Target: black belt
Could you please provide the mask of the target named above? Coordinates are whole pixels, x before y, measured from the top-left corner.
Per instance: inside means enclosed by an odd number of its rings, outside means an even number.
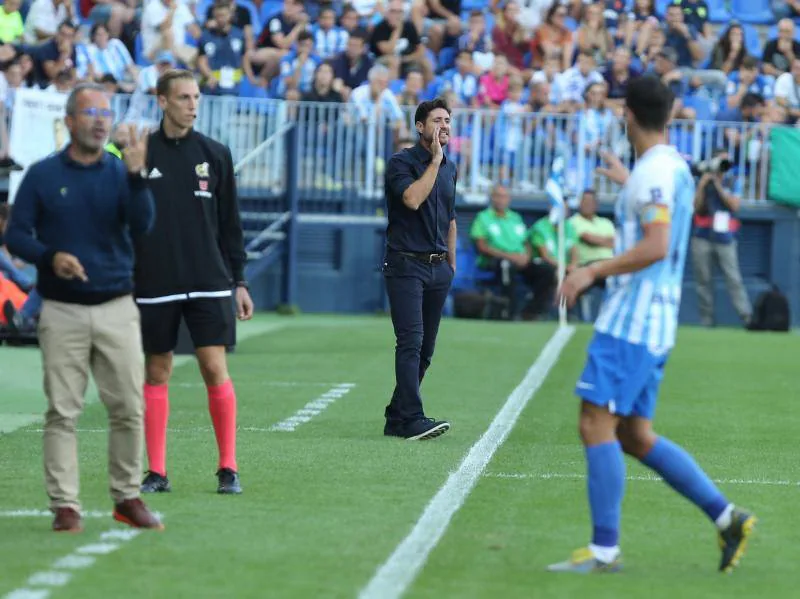
[[[422,262],[432,264],[438,264],[447,260],[448,254],[447,252],[435,253],[422,253],[399,251],[399,254],[410,257]]]

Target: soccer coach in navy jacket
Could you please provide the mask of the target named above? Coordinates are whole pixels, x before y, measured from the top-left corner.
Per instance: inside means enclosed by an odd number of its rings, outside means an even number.
[[[146,164],[147,139],[133,135],[121,161],[103,150],[114,117],[102,86],[82,83],[74,89],[67,100],[65,121],[72,140],[66,149],[32,165],[21,183],[5,238],[10,252],[38,266],[38,289],[44,299],[38,333],[43,357],[44,385],[48,401],[44,431],[44,458],[46,487],[54,517],[53,530],[74,532],[81,531],[76,423],[82,409],[90,370],[109,416],[109,479],[115,519],[137,528],[164,528],[138,497],[142,472],[144,367],[139,312],[132,297],[134,252],[132,237],[148,232],[154,221],[154,201],[142,172]]]

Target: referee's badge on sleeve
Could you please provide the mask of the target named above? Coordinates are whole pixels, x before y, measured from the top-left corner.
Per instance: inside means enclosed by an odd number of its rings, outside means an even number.
[[[209,171],[209,162],[203,162],[195,166],[195,171],[196,175],[200,178],[207,178],[210,176]]]

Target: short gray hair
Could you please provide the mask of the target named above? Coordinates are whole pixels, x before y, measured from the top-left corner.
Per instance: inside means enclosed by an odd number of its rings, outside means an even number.
[[[368,72],[368,79],[371,83],[377,76],[384,76],[389,77],[390,72],[388,68],[379,64],[375,64]]]
[[[85,83],[80,83],[75,86],[70,93],[66,102],[66,106],[65,111],[67,116],[75,116],[77,109],[77,103],[79,95],[83,92],[88,91],[95,91],[104,92],[107,90],[100,84],[96,83],[84,82]]]

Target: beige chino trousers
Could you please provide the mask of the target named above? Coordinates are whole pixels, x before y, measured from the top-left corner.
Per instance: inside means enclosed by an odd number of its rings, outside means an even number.
[[[44,376],[44,389],[48,401],[44,429],[44,464],[46,489],[51,501],[51,508],[70,507],[79,510],[79,476],[76,425],[83,408],[90,372],[94,378],[109,419],[109,443],[108,448],[110,491],[114,503],[138,497],[142,473],[144,360],[141,341],[139,312],[132,297],[128,295],[101,304],[89,306],[44,300],[39,325],[39,340],[42,353]]]

